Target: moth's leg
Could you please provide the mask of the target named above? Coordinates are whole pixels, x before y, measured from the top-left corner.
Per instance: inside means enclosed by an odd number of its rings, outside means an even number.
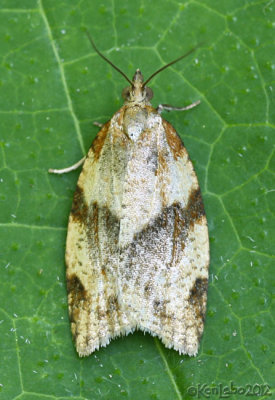
[[[48,171],[49,173],[58,174],[62,174],[70,172],[76,169],[82,165],[84,163],[86,156],[83,157],[83,158],[73,165],[65,168],[63,169],[49,169]],[[98,122],[94,122],[93,124],[101,128],[104,124],[102,124]]]
[[[161,114],[161,112],[165,110],[166,111],[183,111],[191,109],[200,104],[200,100],[197,101],[185,107],[175,107],[165,104],[160,104],[157,108],[158,113]]]
[[[86,158],[86,156],[83,157],[83,158],[73,165],[65,168],[63,169],[49,169],[48,172],[51,173],[58,174],[62,174],[70,172],[76,169],[83,164]]]
[[[92,123],[94,124],[93,125],[97,126],[101,128],[104,124],[100,123],[96,121]]]

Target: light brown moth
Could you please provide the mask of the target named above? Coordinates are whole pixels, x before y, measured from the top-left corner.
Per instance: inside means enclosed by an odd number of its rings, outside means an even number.
[[[123,90],[124,104],[100,130],[86,157],[73,166],[63,170],[49,170],[56,173],[67,172],[77,167],[84,161],[83,168],[79,178],[69,219],[66,253],[68,300],[72,332],[79,356],[86,356],[102,346],[106,346],[112,338],[140,329],[160,338],[166,347],[175,349],[181,354],[196,355],[203,330],[207,296],[209,256],[209,244],[207,223],[198,181],[186,149],[173,127],[159,115],[162,110],[185,110],[194,107],[199,101],[181,109],[162,104],[156,109],[149,104],[154,92],[146,85],[156,74],[186,56],[187,54],[161,68],[145,81],[138,68],[131,80],[99,52],[89,36],[95,51],[124,76],[130,86]]]

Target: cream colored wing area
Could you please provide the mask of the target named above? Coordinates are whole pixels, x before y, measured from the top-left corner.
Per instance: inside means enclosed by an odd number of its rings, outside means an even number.
[[[175,202],[180,202],[183,207],[187,205],[189,198],[191,188],[194,189],[198,188],[198,184],[197,179],[187,153],[181,142],[179,142],[181,149],[180,157],[175,157],[174,149],[170,147],[169,142],[172,134],[179,140],[175,132],[170,131],[168,139],[166,125],[163,125],[163,119],[156,113],[152,113],[148,115],[146,128],[135,142],[132,142],[128,149],[127,167],[125,171],[122,195],[121,223],[120,226],[119,245],[121,249],[131,244],[135,236],[156,218],[160,215],[164,207],[169,206]]]
[[[117,245],[117,237],[119,233],[119,221],[111,215],[107,208],[99,208],[95,204],[88,214],[89,224],[88,228],[79,220],[75,220],[71,214],[70,218],[67,239],[67,248],[66,252],[68,299],[72,333],[74,337],[77,350],[80,356],[88,355],[96,349],[109,343],[110,339],[122,333],[128,333],[132,328],[126,315],[122,310],[120,303],[118,275],[119,259]]]
[[[205,216],[201,215],[196,221],[190,221],[186,215],[186,211],[177,205],[173,205],[163,210],[162,214],[149,225],[146,230],[137,235],[132,243],[122,254],[119,269],[119,281],[123,288],[122,300],[127,314],[131,316],[131,320],[135,320],[138,328],[159,336],[167,347],[172,347],[182,353],[192,355],[196,355],[203,329],[207,291],[209,255],[207,226]]]
[[[108,206],[110,212],[118,218],[120,218],[122,197],[125,177],[130,153],[132,145],[131,142],[123,132],[122,126],[118,122],[120,113],[116,113],[109,123],[105,124],[95,139],[89,151],[77,184],[83,188],[85,200],[88,206],[96,202],[100,208]]]
[[[125,246],[121,252],[118,277],[122,290],[122,300],[126,314],[135,321],[138,328],[159,336],[165,345],[185,354],[196,355],[203,330],[207,296],[209,256],[209,245],[207,223],[198,182],[186,150],[171,126],[165,124],[166,137],[162,136],[161,129],[158,140],[158,166],[155,193],[161,199],[163,206],[158,216],[151,218],[149,222],[144,228],[134,235],[133,240]]]
[[[101,129],[89,152],[79,179],[69,220],[66,249],[67,279],[69,311],[72,333],[75,340],[77,350],[80,356],[88,355],[96,349],[109,343],[110,339],[122,333],[127,333],[133,328],[120,305],[118,274],[119,259],[118,240],[120,225],[119,214],[121,191],[120,187],[125,170],[127,152],[120,152],[122,146],[126,147],[123,136],[113,127],[112,122]]]

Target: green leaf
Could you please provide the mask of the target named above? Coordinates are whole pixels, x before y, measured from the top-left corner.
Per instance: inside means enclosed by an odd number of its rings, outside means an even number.
[[[1,120],[0,141],[1,149],[0,168],[1,287],[0,330],[1,334],[0,399],[36,400],[45,399],[138,399],[172,400],[202,398],[220,399],[219,390],[239,387],[239,392],[230,396],[239,400],[246,390],[258,395],[259,399],[271,398],[265,392],[274,382],[274,311],[274,274],[271,268],[274,263],[274,211],[275,197],[274,180],[275,160],[273,151],[275,118],[274,95],[274,1],[211,0],[197,1],[110,1],[2,0],[0,14],[0,108]],[[153,104],[166,103],[181,107],[199,99],[202,105],[185,113],[168,113],[164,115],[175,127],[184,141],[198,174],[205,202],[211,239],[211,264],[208,309],[205,330],[198,357],[180,356],[176,351],[165,349],[159,340],[141,332],[114,340],[105,348],[84,359],[78,358],[72,343],[67,313],[64,256],[67,220],[79,171],[60,176],[48,175],[47,168],[63,168],[78,161],[87,151],[98,130],[92,123],[107,121],[122,104],[121,91],[128,83],[94,52],[84,32],[85,28],[89,30],[99,49],[131,78],[136,68],[140,67],[145,77],[199,43],[200,47],[192,55],[158,75],[150,84],[154,91]]]

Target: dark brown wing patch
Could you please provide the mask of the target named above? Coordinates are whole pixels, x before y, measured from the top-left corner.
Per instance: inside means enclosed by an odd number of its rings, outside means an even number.
[[[140,253],[140,248],[144,249],[142,253],[144,257],[148,258],[148,265],[150,265],[151,259],[156,257],[156,253],[160,259],[164,256],[162,263],[167,256],[165,249],[165,243],[173,237],[173,247],[171,257],[171,263],[167,264],[168,269],[173,263],[178,263],[182,255],[187,237],[191,228],[198,222],[203,215],[205,215],[200,189],[199,188],[192,191],[187,205],[184,209],[179,203],[175,203],[167,207],[163,208],[160,215],[156,217],[153,221],[140,232],[135,235],[134,239],[127,249],[127,259],[126,263],[129,267],[129,277],[132,273],[131,267],[133,258]],[[147,288],[148,292],[150,287],[148,283]]]
[[[188,220],[188,225],[194,225],[194,223],[198,221],[201,217],[205,215],[205,212],[202,198],[200,188],[199,188],[192,190],[189,197],[188,204],[184,213],[186,221]]]
[[[110,121],[108,121],[102,128],[97,135],[93,142],[91,147],[92,147],[94,155],[94,160],[96,161],[99,159],[101,152],[103,146],[109,129],[110,123]]]
[[[82,312],[84,303],[88,306],[88,299],[87,292],[79,278],[74,274],[67,277],[67,289],[68,293],[69,313],[69,317],[72,324],[72,332],[74,337],[78,334],[75,330],[77,321],[79,320],[79,314]]]
[[[184,146],[182,141],[170,123],[163,119],[162,121],[166,134],[166,138],[172,152],[174,156],[175,160],[182,156],[185,150]]]
[[[77,186],[74,195],[72,207],[71,211],[71,215],[72,219],[76,222],[85,223],[87,218],[88,212],[88,206],[85,201],[83,189],[78,185]]]
[[[191,288],[189,299],[188,299],[190,304],[194,310],[198,319],[200,318],[203,323],[206,309],[206,302],[208,286],[208,279],[198,277],[200,278],[197,278],[192,289]]]

